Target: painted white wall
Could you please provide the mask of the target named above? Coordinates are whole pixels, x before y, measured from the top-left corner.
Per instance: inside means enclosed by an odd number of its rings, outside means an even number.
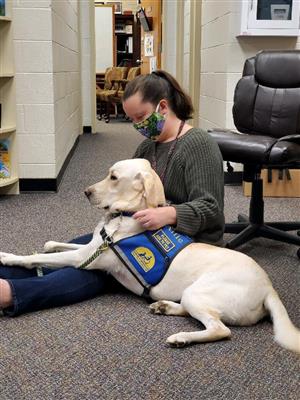
[[[113,7],[95,7],[95,35],[96,57],[96,73],[103,73],[109,67],[114,65],[114,33],[113,31],[114,27],[113,18],[114,20]]]
[[[78,0],[63,1],[55,0],[14,0],[14,31],[15,53],[16,84],[17,120],[17,131],[19,147],[19,168],[20,178],[56,178],[65,160],[77,137],[82,131],[81,115],[80,74],[80,51],[78,17]]]

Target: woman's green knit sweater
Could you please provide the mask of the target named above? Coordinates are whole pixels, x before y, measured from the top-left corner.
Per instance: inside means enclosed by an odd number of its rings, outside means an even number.
[[[221,244],[224,228],[224,182],[222,157],[217,144],[204,130],[193,128],[179,138],[172,157],[169,162],[163,183],[167,200],[177,209],[177,223],[175,230],[194,237],[195,241],[217,244]],[[156,149],[157,171],[160,176],[164,170],[168,157],[168,153],[172,142],[160,143],[147,139],[138,146],[133,158],[145,158],[152,163]]]

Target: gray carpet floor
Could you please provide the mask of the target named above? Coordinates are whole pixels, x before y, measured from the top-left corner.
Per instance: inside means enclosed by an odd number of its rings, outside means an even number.
[[[185,330],[195,330],[199,328],[197,321],[187,318],[156,316],[149,313],[147,302],[128,293],[109,294],[71,306],[41,311],[14,318],[0,317],[0,400],[53,399],[57,400],[74,399],[130,399],[143,400],[222,399],[269,400],[299,398],[300,358],[279,347],[272,339],[272,324],[266,319],[255,326],[244,328],[233,327],[231,340],[192,346],[182,349],[171,349],[164,342],[170,334]],[[100,217],[100,212],[89,205],[83,193],[85,187],[103,178],[112,163],[121,159],[130,158],[141,139],[129,124],[112,121],[109,125],[99,122],[98,135],[83,135],[67,169],[58,193],[28,193],[18,196],[0,197],[1,250],[23,254],[41,251],[45,241],[50,240],[66,241],[76,236],[92,231]],[[296,247],[268,240],[256,239],[238,249],[255,258],[269,274],[285,305],[294,323],[300,328],[299,300],[300,296],[300,262],[296,255]],[[300,220],[300,199],[269,199],[265,201],[267,220]],[[227,186],[225,202],[226,221],[235,220],[237,212],[247,213],[249,199],[243,196],[241,186]]]

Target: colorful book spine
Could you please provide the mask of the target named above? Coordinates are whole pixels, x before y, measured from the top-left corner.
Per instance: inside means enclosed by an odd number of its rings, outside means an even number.
[[[10,153],[9,155],[10,140],[8,139],[4,139],[0,140],[0,179],[3,178],[9,178],[10,176]]]
[[[5,12],[5,0],[0,0],[0,16],[4,16],[6,15]]]

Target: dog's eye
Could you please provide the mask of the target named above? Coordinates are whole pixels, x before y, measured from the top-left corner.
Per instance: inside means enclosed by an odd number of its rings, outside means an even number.
[[[115,175],[111,175],[110,178],[112,180],[117,180],[117,177]]]

